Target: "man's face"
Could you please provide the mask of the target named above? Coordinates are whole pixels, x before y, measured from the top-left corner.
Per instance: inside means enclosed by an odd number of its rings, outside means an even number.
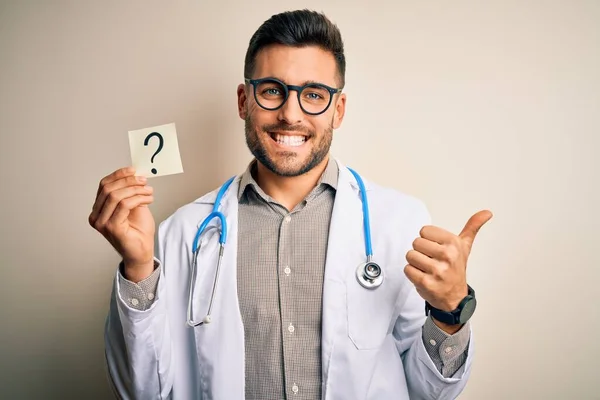
[[[345,109],[345,94],[334,94],[329,108],[321,115],[310,115],[303,111],[298,99],[298,93],[292,89],[289,93],[289,97],[282,107],[272,111],[266,110],[259,106],[255,98],[253,84],[238,86],[238,109],[240,117],[245,120],[245,131],[247,145],[256,159],[273,173],[282,176],[296,176],[304,174],[323,162],[328,155],[332,140],[333,131],[341,125]],[[336,62],[332,54],[314,46],[298,48],[274,45],[262,49],[257,56],[253,79],[268,78],[275,78],[286,84],[301,86],[309,82],[321,83],[333,88],[339,88]],[[268,87],[260,90],[266,96],[273,96],[278,91]],[[316,95],[307,91],[302,95],[310,102]]]

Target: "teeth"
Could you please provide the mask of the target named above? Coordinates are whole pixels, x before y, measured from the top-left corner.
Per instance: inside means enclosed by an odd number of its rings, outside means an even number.
[[[280,144],[288,146],[299,146],[303,144],[306,140],[307,139],[303,136],[294,136],[282,135],[275,134],[274,139]]]

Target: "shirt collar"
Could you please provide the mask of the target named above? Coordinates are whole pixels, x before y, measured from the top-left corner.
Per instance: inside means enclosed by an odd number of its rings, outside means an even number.
[[[245,192],[248,187],[251,187],[259,193],[262,197],[269,198],[269,196],[264,193],[255,180],[252,175],[255,172],[257,160],[253,159],[241,177],[238,192],[238,201],[240,201]],[[339,168],[335,160],[330,157],[327,165],[316,186],[327,185],[336,190],[337,190]]]

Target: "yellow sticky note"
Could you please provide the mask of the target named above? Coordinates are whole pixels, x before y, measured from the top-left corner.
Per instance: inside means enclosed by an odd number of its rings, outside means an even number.
[[[182,173],[183,171],[177,138],[175,123],[173,123],[131,131],[129,131],[129,138],[132,166],[136,168],[136,176],[154,177]]]

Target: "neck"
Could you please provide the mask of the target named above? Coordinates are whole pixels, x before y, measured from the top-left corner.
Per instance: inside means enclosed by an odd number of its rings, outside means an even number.
[[[290,177],[277,175],[268,169],[258,161],[255,180],[264,192],[276,201],[291,211],[312,191],[317,184],[326,167],[329,160],[329,155],[322,162],[306,173],[302,175]]]

